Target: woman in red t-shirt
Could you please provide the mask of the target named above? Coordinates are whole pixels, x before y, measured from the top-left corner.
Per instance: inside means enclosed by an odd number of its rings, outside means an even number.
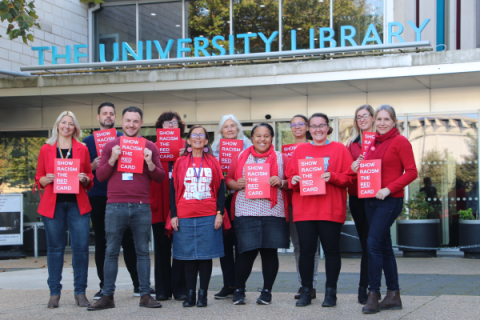
[[[222,229],[225,199],[225,186],[224,177],[218,161],[213,155],[209,143],[207,131],[201,126],[192,126],[187,135],[186,153],[178,159],[174,167],[170,184],[170,196],[171,224],[174,231],[173,238],[173,259],[184,260],[186,284],[188,295],[183,304],[184,307],[193,307],[196,302],[196,294],[197,274],[200,279],[200,289],[198,293],[197,307],[207,307],[207,293],[212,271],[212,259],[224,256]]]
[[[169,192],[170,179],[175,161],[161,161],[162,165],[169,178],[165,178],[162,183],[158,183],[152,180],[150,190],[150,203],[152,215],[152,227],[154,239],[155,257],[155,269],[154,273],[155,281],[156,300],[161,301],[168,300],[173,295],[175,300],[182,301],[186,299],[187,295],[185,279],[184,263],[180,260],[175,259],[171,260],[171,251],[172,243],[165,231],[165,225],[170,211]],[[155,125],[156,128],[170,129],[179,128],[181,136],[185,133],[185,125],[178,113],[172,111],[168,111],[161,114]],[[185,152],[185,141],[181,140],[180,156]],[[157,141],[156,146],[160,147]]]
[[[367,293],[368,283],[368,264],[367,241],[369,228],[365,210],[365,198],[358,198],[357,180],[356,179],[352,186],[348,187],[349,201],[349,207],[355,224],[362,248],[362,253],[360,275],[360,279],[358,291],[358,302],[361,304],[366,304],[368,298]],[[348,142],[347,147],[355,161],[351,166],[355,166],[358,161],[363,160],[362,141],[363,132],[373,132],[373,121],[374,109],[369,105],[362,105],[356,109],[353,121],[354,133],[354,138]]]
[[[381,176],[381,189],[377,193],[375,198],[367,198],[366,203],[366,214],[370,227],[367,241],[368,261],[369,290],[367,303],[362,309],[362,313],[375,313],[381,310],[397,310],[402,308],[399,290],[397,265],[392,247],[390,228],[403,209],[404,188],[417,178],[418,174],[411,144],[399,131],[396,127],[397,121],[395,111],[390,105],[381,105],[375,112],[374,121],[376,129],[375,140],[371,143],[364,160],[382,159]],[[387,293],[382,302],[378,302],[382,273],[382,269],[385,274]],[[358,170],[359,165],[357,161],[352,167],[354,171]]]
[[[300,298],[296,305],[302,307],[311,304],[313,284],[314,255],[317,250],[317,241],[319,237],[326,257],[326,285],[325,298],[322,304],[323,307],[332,307],[336,305],[336,288],[341,266],[339,247],[341,229],[346,217],[346,188],[352,184],[355,176],[350,167],[353,160],[349,152],[343,144],[335,142],[329,142],[327,138],[332,132],[327,115],[320,113],[314,113],[309,120],[309,130],[313,139],[312,143],[300,145],[295,151],[287,166],[286,174],[289,182],[289,187],[294,191],[292,199],[293,209],[293,217],[297,230],[300,246],[299,270],[302,281],[302,290]],[[326,193],[322,195],[313,195],[301,196],[299,183],[302,179],[298,164],[300,159],[315,159],[323,158],[324,173],[320,176],[326,181]]]

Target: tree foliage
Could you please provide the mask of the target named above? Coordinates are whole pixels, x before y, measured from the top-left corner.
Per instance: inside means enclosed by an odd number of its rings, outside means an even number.
[[[28,41],[34,42],[34,38],[33,34],[29,32],[31,28],[35,27],[40,28],[40,26],[37,22],[38,17],[35,10],[34,1],[16,0],[0,0],[0,18],[1,22],[8,21],[8,24],[6,34],[9,36],[10,40],[22,37],[23,42],[28,45]]]
[[[96,5],[97,4],[101,4],[105,2],[101,0],[80,0],[81,3],[85,3],[88,4],[92,3]]]

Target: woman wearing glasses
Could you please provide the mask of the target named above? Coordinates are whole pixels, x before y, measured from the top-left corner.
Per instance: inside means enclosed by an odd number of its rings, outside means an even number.
[[[212,271],[212,259],[223,257],[224,253],[222,234],[222,228],[225,199],[225,185],[223,173],[217,160],[212,154],[207,132],[202,126],[195,125],[191,128],[187,135],[186,152],[175,163],[170,184],[170,195],[171,225],[174,231],[173,240],[173,259],[184,260],[185,268],[185,275],[188,293],[188,298],[183,302],[183,307],[207,307],[207,293]],[[198,293],[198,302],[196,294],[197,275],[200,279],[200,287]]]
[[[353,160],[349,152],[343,144],[329,141],[327,137],[334,131],[329,125],[329,119],[326,114],[316,113],[309,118],[309,131],[312,136],[312,143],[305,144],[298,146],[288,164],[286,173],[289,183],[289,187],[294,190],[292,200],[294,222],[297,230],[300,246],[299,270],[302,281],[302,290],[300,298],[295,305],[302,307],[311,304],[313,284],[314,258],[317,248],[317,242],[319,237],[325,256],[326,282],[325,297],[321,307],[332,307],[336,305],[336,296],[337,282],[341,267],[341,261],[339,246],[341,229],[346,217],[346,188],[353,182],[355,175],[350,168]],[[318,195],[300,196],[300,183],[301,178],[298,167],[299,159],[324,158],[324,172],[321,177],[326,180],[326,194]]]
[[[174,299],[181,301],[185,300],[187,295],[183,260],[171,259],[171,239],[165,234],[165,225],[170,211],[169,192],[169,179],[164,179],[162,183],[158,183],[152,180],[150,190],[150,203],[152,214],[152,228],[154,236],[155,260],[155,282],[156,300],[160,301],[167,300],[173,295]],[[179,128],[182,136],[185,130],[185,124],[176,112],[169,111],[161,114],[154,127],[166,129]],[[169,173],[170,178],[173,170],[174,161],[161,161],[164,171]],[[180,155],[184,153],[185,147],[185,141],[181,140],[181,146]],[[158,141],[156,144],[159,147]]]
[[[358,302],[361,304],[366,304],[368,298],[367,294],[368,282],[368,263],[367,242],[369,227],[365,211],[365,199],[359,199],[358,195],[357,180],[348,189],[350,210],[352,214],[358,234],[362,248],[361,268],[360,273],[360,279],[358,291]],[[347,143],[347,148],[355,160],[352,165],[352,169],[358,166],[359,161],[363,160],[362,145],[362,136],[363,132],[374,132],[373,120],[374,110],[370,105],[362,105],[355,110],[355,117],[353,121],[353,136],[354,138]]]

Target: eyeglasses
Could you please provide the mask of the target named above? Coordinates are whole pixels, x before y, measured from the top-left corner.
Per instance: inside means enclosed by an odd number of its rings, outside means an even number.
[[[292,128],[302,127],[306,125],[306,123],[305,122],[302,122],[298,123],[291,123],[290,126]]]
[[[202,139],[203,139],[207,136],[206,135],[202,133],[200,134],[192,133],[191,136],[191,138],[196,139],[198,137]]]
[[[366,114],[362,116],[357,116],[356,119],[358,121],[360,121],[368,119],[371,115],[370,114]]]
[[[163,124],[167,126],[174,126],[178,125],[178,122],[176,121],[164,121]]]
[[[319,129],[323,129],[329,126],[327,125],[329,124],[320,124],[319,126],[313,125],[312,125],[308,127],[314,130]]]

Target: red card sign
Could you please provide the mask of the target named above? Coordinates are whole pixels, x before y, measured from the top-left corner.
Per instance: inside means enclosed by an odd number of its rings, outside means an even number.
[[[134,138],[122,136],[120,139],[121,154],[119,158],[117,170],[123,172],[139,173],[143,173],[144,163],[144,151],[146,139],[142,138]]]
[[[80,172],[80,159],[62,159],[58,158],[55,159],[54,172],[55,176],[54,183],[54,193],[58,193],[79,194],[79,179],[78,175]]]
[[[220,139],[219,156],[219,161],[223,172],[228,172],[232,159],[238,155],[243,149],[243,140],[227,139]]]
[[[360,162],[358,170],[358,198],[370,198],[375,197],[377,193],[381,188],[381,160],[364,160]]]
[[[375,138],[375,133],[371,132],[363,132],[362,137],[362,155],[365,155],[372,142]]]
[[[301,178],[300,183],[300,196],[317,195],[321,195],[326,194],[326,184],[325,179],[322,179],[321,176],[324,172],[324,158],[315,158],[311,159],[304,159],[298,160],[299,166],[299,173]]]
[[[268,182],[270,175],[270,165],[265,163],[263,164],[253,164],[245,164],[245,178],[247,179],[246,190],[246,199],[265,198],[270,198],[270,186]]]
[[[159,149],[160,157],[161,161],[175,161],[179,157],[179,153],[181,148],[181,143],[180,130],[178,127],[173,129],[157,129],[157,141],[159,145]]]
[[[292,157],[293,153],[300,144],[298,143],[294,144],[292,144],[284,145],[282,147],[282,153],[287,156],[288,160],[289,159]]]
[[[113,129],[102,130],[93,132],[93,134],[95,142],[97,154],[97,156],[101,156],[102,154],[103,149],[107,142],[109,142],[109,141],[117,138],[117,132],[115,128],[111,128]]]

